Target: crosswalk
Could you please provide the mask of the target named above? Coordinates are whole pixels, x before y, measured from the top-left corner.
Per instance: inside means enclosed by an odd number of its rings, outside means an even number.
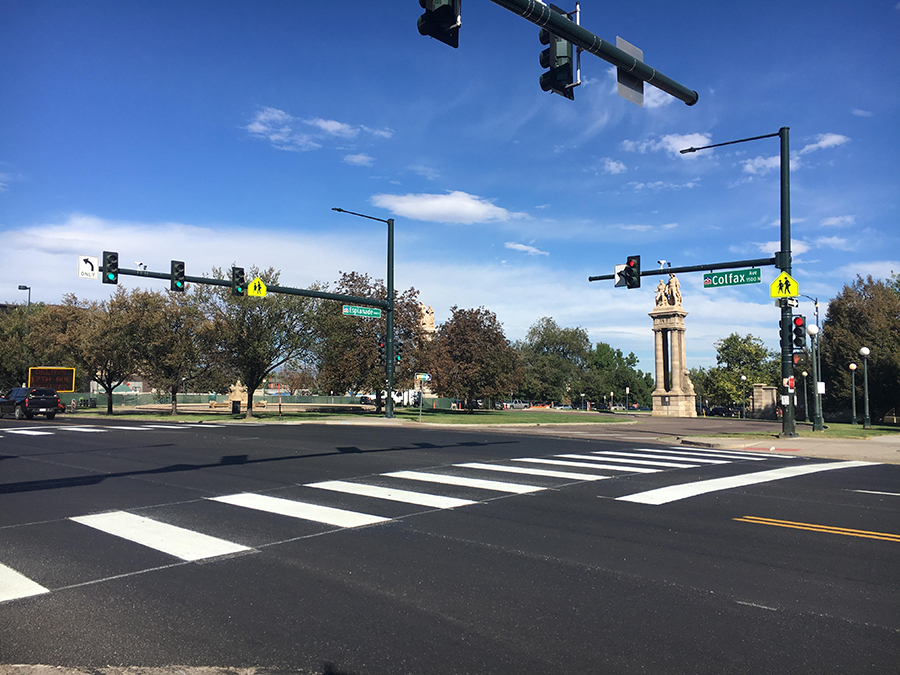
[[[676,448],[636,448],[516,458],[486,462],[464,462],[442,466],[393,471],[345,480],[319,481],[263,493],[243,492],[215,496],[172,505],[83,515],[66,519],[64,527],[88,528],[96,535],[154,552],[153,561],[146,564],[146,570],[160,567],[159,554],[177,564],[255,553],[261,548],[317,534],[371,526],[432,511],[462,508],[480,503],[631,475],[715,468],[733,464],[740,475],[728,478],[732,482],[713,485],[712,489],[773,480],[811,471],[809,465],[796,474],[782,468],[765,473],[754,469],[775,456],[750,452]],[[0,602],[38,595],[78,584],[52,583],[41,578],[39,561],[5,559],[4,531],[0,530]],[[674,492],[642,498],[648,491],[616,498],[643,504],[661,504],[681,498]],[[251,516],[273,518],[261,531],[246,525]],[[815,467],[840,468],[861,463],[839,462]],[[707,481],[691,480],[681,485],[696,485]],[[796,458],[779,456],[779,460],[791,463]],[[739,476],[751,477],[742,484]],[[126,557],[140,558],[139,552]]]
[[[6,434],[14,436],[46,436],[73,433],[78,434],[85,433],[89,434],[93,433],[100,434],[107,433],[111,431],[143,431],[163,429],[171,430],[224,428],[228,425],[204,424],[141,424],[128,426],[124,425],[52,425],[42,425],[38,427],[6,428],[0,429],[0,439]]]

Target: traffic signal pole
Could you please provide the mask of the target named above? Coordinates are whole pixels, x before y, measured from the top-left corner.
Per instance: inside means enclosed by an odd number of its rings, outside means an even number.
[[[698,102],[699,97],[698,93],[657,71],[633,56],[573,22],[566,15],[555,11],[549,6],[535,0],[491,0],[496,4],[547,30],[551,33],[627,72],[631,75],[654,86],[691,106]]]

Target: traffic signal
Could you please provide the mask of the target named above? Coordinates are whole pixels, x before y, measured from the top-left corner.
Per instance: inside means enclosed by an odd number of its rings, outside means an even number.
[[[111,252],[103,251],[103,272],[102,283],[117,284],[118,282],[119,269],[117,252]]]
[[[418,18],[417,25],[419,33],[424,36],[429,36],[454,48],[458,48],[458,38],[461,21],[461,0],[419,0],[420,5],[426,12]]]
[[[170,268],[170,290],[177,292],[185,292],[185,265],[183,261],[176,261],[172,260]]]
[[[795,352],[792,356],[793,364],[795,368],[801,367],[805,367],[809,365],[809,361],[808,356],[806,352],[800,351],[802,352]]]
[[[378,346],[379,358],[382,365],[386,365],[386,344],[383,340],[378,342]]]
[[[401,362],[403,353],[403,347],[402,343],[395,341],[394,346],[394,359],[398,364]]]
[[[542,90],[556,93],[574,101],[573,47],[571,43],[557,36],[545,29],[541,29],[539,36],[541,44],[548,45],[547,49],[543,50],[540,55],[540,66],[549,70],[540,76],[540,85]]]
[[[803,348],[806,343],[806,320],[804,316],[798,315],[792,317],[792,334],[793,344],[795,348]]]
[[[232,267],[232,281],[231,292],[232,296],[241,297],[245,295],[246,291],[245,276],[244,269],[239,267]]]
[[[640,256],[628,256],[626,260],[625,266],[620,275],[625,281],[626,288],[630,289],[635,288],[639,288],[641,285],[640,277],[641,271]]]

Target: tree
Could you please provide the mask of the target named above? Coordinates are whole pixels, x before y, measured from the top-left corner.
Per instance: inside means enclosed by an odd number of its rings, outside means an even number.
[[[431,387],[438,395],[465,399],[470,413],[474,407],[474,400],[481,398],[493,399],[507,395],[517,390],[521,382],[521,370],[516,352],[505,337],[502,328],[495,314],[483,308],[462,310],[455,306],[451,310],[452,317],[439,328],[432,347],[430,369],[432,376]]]
[[[529,400],[571,402],[570,393],[572,384],[579,379],[586,364],[591,347],[587,332],[582,328],[561,328],[551,317],[544,317],[530,327],[524,342],[515,344],[523,363],[523,384],[520,391]]]
[[[381,410],[381,394],[386,382],[385,367],[379,359],[378,343],[386,341],[386,326],[387,312],[383,310],[381,319],[343,316],[341,303],[330,301],[322,304],[316,318],[317,337],[316,360],[319,386],[326,391],[351,392],[370,391],[375,392],[377,412]],[[403,359],[395,364],[395,389],[411,386],[416,366],[422,362],[421,347],[423,343],[417,290],[411,288],[401,293],[395,291],[394,315],[395,351],[398,344],[402,345]],[[387,298],[387,290],[382,280],[372,280],[368,275],[351,272],[342,274],[333,292],[358,297],[381,299]]]
[[[615,397],[624,402],[626,396],[625,389],[630,388],[629,401],[649,406],[654,385],[653,376],[637,369],[638,360],[633,351],[626,356],[620,349],[614,348],[605,343],[597,343],[588,356],[586,369],[581,381],[577,383],[578,393],[584,393],[588,400],[595,401],[604,400],[611,391]],[[615,402],[610,400],[610,406]]]
[[[746,396],[749,387],[756,382],[776,387],[780,382],[780,352],[767,349],[761,339],[752,335],[740,336],[735,332],[727,337],[719,340],[715,344],[717,351],[717,367],[708,369],[695,368],[690,371],[690,376],[696,392],[703,400],[725,405],[741,400],[742,392]],[[746,381],[741,380],[742,375],[746,376]]]
[[[195,383],[209,368],[209,363],[205,356],[203,347],[209,326],[198,305],[196,292],[189,294],[140,290],[135,288],[130,297],[131,309],[140,319],[142,338],[136,345],[140,373],[146,377],[153,388],[171,394],[171,415],[177,415],[177,393],[183,391],[188,382]]]
[[[850,408],[851,387],[849,363],[858,363],[861,374],[863,365],[859,350],[863,346],[869,347],[868,368],[870,412],[872,420],[881,420],[888,411],[900,404],[900,312],[900,277],[894,275],[889,281],[875,281],[870,275],[864,280],[859,276],[851,285],[845,285],[841,293],[829,302],[823,326],[821,339],[823,380],[829,383],[825,396],[825,406],[832,410]],[[857,377],[857,394],[862,395],[861,380]]]
[[[73,343],[78,351],[79,357],[96,382],[104,389],[107,396],[107,414],[113,415],[113,390],[136,372],[139,362],[138,343],[142,338],[140,331],[140,317],[134,312],[126,290],[120,286],[113,297],[100,303],[92,303],[85,309],[84,320],[74,327]]]
[[[213,336],[209,352],[210,365],[235,372],[247,388],[248,400],[246,418],[252,417],[253,395],[270,373],[289,362],[310,357],[314,342],[314,316],[319,304],[312,298],[285,294],[273,293],[264,298],[231,296],[230,289],[200,284],[196,292],[200,306],[209,322],[209,335]],[[258,269],[250,269],[251,277],[260,277],[266,285],[277,285],[280,273],[271,268],[261,273]],[[215,278],[225,278],[220,269],[213,269]]]
[[[6,391],[14,387],[20,386],[26,381],[29,364],[29,351],[26,339],[26,309],[24,305],[11,305],[8,310],[0,313],[0,390]],[[32,308],[34,314],[40,313],[38,308],[35,304]],[[29,323],[33,317],[29,317]]]

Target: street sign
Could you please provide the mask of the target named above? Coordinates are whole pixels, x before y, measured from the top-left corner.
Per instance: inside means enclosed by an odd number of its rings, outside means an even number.
[[[362,307],[358,306],[343,305],[342,312],[343,315],[351,316],[375,318],[381,318],[381,308]]]
[[[703,281],[704,288],[709,288],[757,283],[761,282],[761,268],[752,268],[752,269],[729,271],[704,274]]]
[[[267,288],[264,282],[258,277],[248,284],[247,295],[251,297],[266,297],[267,293]]]
[[[432,379],[431,378],[430,374],[426,373],[416,373],[415,378],[416,380],[425,381],[429,381]]]
[[[626,265],[622,264],[614,265],[614,278],[615,280],[614,287],[626,287],[626,278],[620,273],[625,269]]]
[[[786,298],[799,296],[799,289],[797,281],[785,272],[783,270],[770,286],[770,297],[775,298]]]
[[[45,387],[54,389],[58,392],[67,393],[71,393],[75,391],[75,368],[63,367],[30,367],[28,373],[28,387]]]
[[[77,269],[78,277],[84,279],[91,279],[95,280],[99,278],[99,257],[80,255],[78,259]]]

